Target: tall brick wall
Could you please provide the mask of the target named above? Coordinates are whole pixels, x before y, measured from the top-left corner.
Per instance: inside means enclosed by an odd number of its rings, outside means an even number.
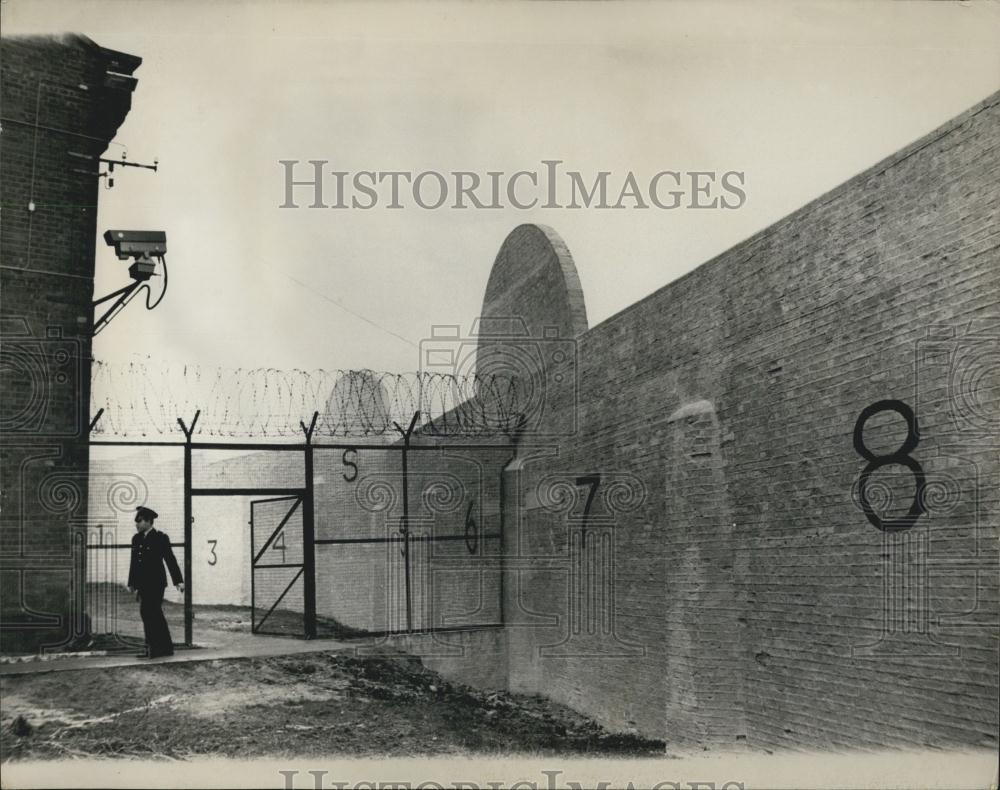
[[[0,429],[4,435],[0,461],[0,590],[3,651],[26,650],[61,644],[85,629],[79,594],[83,568],[77,531],[86,528],[89,406],[93,283],[98,185],[96,157],[102,155],[129,110],[139,58],[102,48],[79,35],[59,38],[6,38],[0,41],[0,192],[4,216],[0,228],[0,369]]]
[[[552,442],[550,452],[524,443],[511,472],[509,509],[518,511],[519,564],[505,545],[510,686],[516,690],[545,693],[614,725],[665,738],[669,743],[760,748],[996,745],[998,728],[997,456],[1000,336],[1000,93],[933,133],[577,338],[579,374],[575,436]],[[910,530],[886,534],[873,527],[858,504],[857,482],[866,462],[854,448],[853,431],[862,409],[887,398],[903,401],[917,412],[920,442],[910,452],[926,476],[923,513]],[[871,471],[869,500],[897,516],[905,515],[916,492],[914,473],[901,461]],[[884,410],[868,420],[861,437],[874,455],[893,454],[907,435],[902,415]],[[535,298],[510,299],[501,292],[487,297],[484,314],[520,314],[529,328],[545,324],[547,305]],[[589,485],[576,480],[601,475],[587,523],[583,516]],[[497,258],[496,269],[516,269],[518,262]]]

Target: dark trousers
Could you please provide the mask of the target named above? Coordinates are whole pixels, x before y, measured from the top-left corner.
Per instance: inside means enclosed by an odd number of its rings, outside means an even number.
[[[149,655],[154,657],[174,654],[173,647],[168,625],[162,610],[162,604],[165,587],[156,587],[140,588],[139,592],[140,602],[140,614],[143,622],[146,644]]]

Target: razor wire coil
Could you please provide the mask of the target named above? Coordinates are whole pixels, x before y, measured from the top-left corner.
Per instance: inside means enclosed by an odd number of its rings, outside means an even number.
[[[374,437],[399,438],[395,423],[406,428],[417,411],[420,415],[416,430],[423,434],[453,436],[488,436],[509,432],[520,420],[518,384],[515,377],[496,375],[429,373],[394,373],[369,370],[284,370],[272,368],[226,368],[174,363],[160,364],[148,358],[121,363],[92,362],[91,415],[103,411],[91,433],[94,438],[142,438],[179,434],[178,417],[188,423],[197,411],[201,414],[194,434],[204,437],[243,439],[303,437],[300,421],[308,425],[314,413],[318,413],[313,437]]]

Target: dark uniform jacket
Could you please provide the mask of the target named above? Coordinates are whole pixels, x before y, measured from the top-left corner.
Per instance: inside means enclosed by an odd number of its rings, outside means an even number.
[[[169,537],[151,527],[145,534],[137,532],[132,538],[130,567],[127,586],[136,589],[165,588],[167,583],[164,561],[169,569],[172,581],[175,586],[183,582],[183,577],[171,547]]]

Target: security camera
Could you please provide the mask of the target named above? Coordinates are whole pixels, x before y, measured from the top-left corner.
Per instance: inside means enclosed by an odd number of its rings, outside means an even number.
[[[162,231],[107,230],[104,235],[104,239],[109,246],[113,246],[117,257],[122,260],[133,258],[137,260],[163,256],[166,252],[166,234]]]
[[[107,244],[114,247],[117,258],[121,260],[134,259],[128,271],[133,282],[93,302],[93,308],[111,299],[116,300],[108,310],[99,318],[95,319],[93,333],[95,335],[104,329],[112,319],[132,298],[141,287],[147,290],[146,308],[152,311],[162,300],[167,290],[167,272],[165,256],[167,250],[165,232],[157,231],[107,230],[103,236]],[[163,287],[154,304],[150,302],[148,281],[156,275],[157,264],[154,259],[158,260],[162,269]]]

